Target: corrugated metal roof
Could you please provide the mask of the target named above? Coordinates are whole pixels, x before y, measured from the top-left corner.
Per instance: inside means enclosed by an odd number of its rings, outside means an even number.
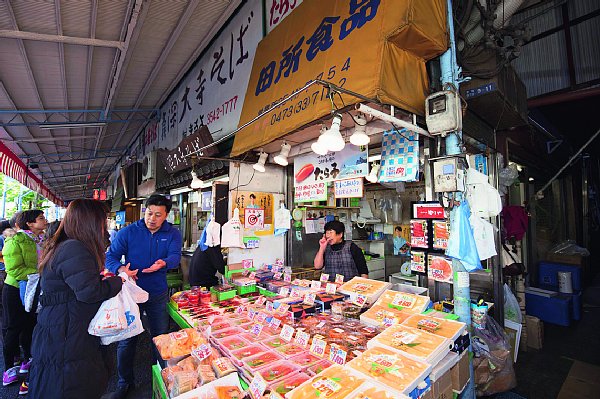
[[[600,17],[597,17],[583,22],[571,28],[572,41],[573,45],[573,52],[576,80],[577,83],[583,83],[600,78],[600,43],[599,39],[600,29]]]
[[[599,9],[600,9],[600,1],[596,0],[572,0],[568,2],[569,15],[571,19],[577,18],[583,16]]]
[[[551,9],[549,11],[542,13],[542,11],[548,6],[540,6],[520,13],[513,16],[510,22],[511,25],[515,25],[527,20],[526,25],[531,28],[532,37],[546,31],[554,28],[562,24],[562,16],[560,7]]]
[[[528,44],[524,46],[520,57],[513,61],[513,65],[519,76],[526,86],[528,97],[532,97],[565,88],[569,86],[568,62],[566,58],[565,41],[563,32],[559,32],[549,36]]]

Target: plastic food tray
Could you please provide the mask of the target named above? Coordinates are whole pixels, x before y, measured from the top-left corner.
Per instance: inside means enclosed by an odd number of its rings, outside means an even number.
[[[243,360],[243,367],[253,374],[258,370],[268,366],[284,358],[281,354],[271,351],[267,351],[257,355],[247,358]]]
[[[285,395],[285,399],[343,399],[365,382],[365,378],[353,372],[348,369],[338,365],[335,365],[328,368]]]
[[[266,366],[256,371],[256,374],[259,374],[268,384],[272,384],[289,377],[294,375],[300,371],[300,368],[296,365],[288,361],[282,360],[274,363],[270,363]]]
[[[275,392],[282,396],[294,389],[303,383],[312,378],[308,374],[301,372],[292,376],[284,378],[284,379],[270,385],[269,388],[272,392]]]
[[[463,334],[466,330],[466,324],[461,322],[445,319],[441,319],[425,315],[413,315],[404,321],[402,324],[409,327],[414,328],[422,329],[426,331],[452,340],[453,342]]]
[[[250,357],[258,355],[267,352],[266,348],[261,345],[257,344],[253,344],[237,350],[231,351],[231,359],[236,365],[241,366],[243,365],[243,361]]]
[[[399,310],[415,314],[423,313],[428,307],[431,299],[427,296],[423,296],[410,293],[387,290],[378,299],[375,304],[382,306],[385,308],[394,307]]]

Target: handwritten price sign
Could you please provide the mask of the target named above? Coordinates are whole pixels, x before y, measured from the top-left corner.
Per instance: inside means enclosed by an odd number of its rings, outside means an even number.
[[[263,325],[259,323],[257,323],[253,325],[250,331],[250,333],[258,337],[261,333],[263,328]]]
[[[315,290],[320,290],[321,288],[321,281],[312,281],[311,284],[311,288]]]
[[[295,331],[294,328],[289,325],[285,324],[287,325],[284,325],[281,332],[280,333],[280,337],[284,340],[288,342],[290,342],[293,336]]]
[[[326,293],[330,294],[332,295],[336,293],[337,287],[334,283],[327,283],[326,288]]]
[[[264,380],[259,373],[256,373],[248,388],[253,398],[258,399],[262,398],[263,395],[267,387],[267,383]]]
[[[281,320],[274,317],[273,317],[269,324],[269,328],[273,330],[277,330],[281,323]]]
[[[211,347],[206,344],[202,344],[198,347],[193,349],[191,353],[193,357],[194,357],[198,360],[201,361],[209,357],[212,353]]]
[[[323,273],[322,275],[321,273],[320,280],[321,282],[325,282],[329,281],[329,274],[327,274]]]
[[[310,339],[310,335],[307,333],[303,331],[298,331],[296,334],[295,340],[295,344],[304,348],[306,348],[308,345]]]
[[[290,291],[289,287],[282,287],[279,291],[279,295],[285,297],[289,296]]]
[[[335,281],[335,283],[340,284],[342,284],[344,281],[344,276],[340,274],[336,274]]]
[[[347,352],[337,347],[331,346],[330,351],[329,360],[333,363],[339,364],[340,365],[344,365],[346,361],[347,353]]]
[[[290,283],[291,281],[291,277],[292,277],[290,273],[284,273],[284,280],[285,282]]]
[[[352,302],[358,306],[362,306],[361,307],[365,305],[367,297],[365,295],[361,294],[356,294],[352,296]]]
[[[324,340],[319,338],[313,337],[313,340],[310,348],[310,352],[319,357],[323,358],[325,353],[325,351],[327,344]]]
[[[315,302],[316,296],[316,294],[314,293],[310,293],[306,295],[305,295],[303,303],[309,306],[313,306]]]

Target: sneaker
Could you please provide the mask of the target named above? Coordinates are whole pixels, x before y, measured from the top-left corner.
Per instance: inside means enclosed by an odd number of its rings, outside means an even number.
[[[26,395],[28,392],[28,383],[24,381],[23,381],[19,389],[19,395]]]
[[[24,362],[21,363],[19,371],[19,374],[27,374],[29,371],[31,364],[31,359],[32,361],[31,357],[28,361]]]
[[[3,373],[3,386],[6,386],[18,381],[18,371],[19,367],[18,366],[10,368]]]

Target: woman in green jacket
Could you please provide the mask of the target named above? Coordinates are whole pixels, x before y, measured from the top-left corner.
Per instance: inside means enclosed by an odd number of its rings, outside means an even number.
[[[38,254],[41,250],[43,232],[47,225],[46,218],[41,210],[28,210],[21,213],[16,221],[18,232],[13,236],[6,239],[2,252],[4,259],[6,275],[2,292],[2,304],[4,319],[7,323],[4,339],[3,351],[5,367],[3,378],[3,386],[8,385],[18,381],[18,374],[28,374],[30,364],[32,335],[36,320],[35,312],[26,312],[21,300],[19,292],[19,281],[26,281],[29,274],[37,273]],[[13,367],[14,358],[20,355],[19,340],[23,348],[25,357],[20,366]],[[27,392],[27,385],[21,387]]]

